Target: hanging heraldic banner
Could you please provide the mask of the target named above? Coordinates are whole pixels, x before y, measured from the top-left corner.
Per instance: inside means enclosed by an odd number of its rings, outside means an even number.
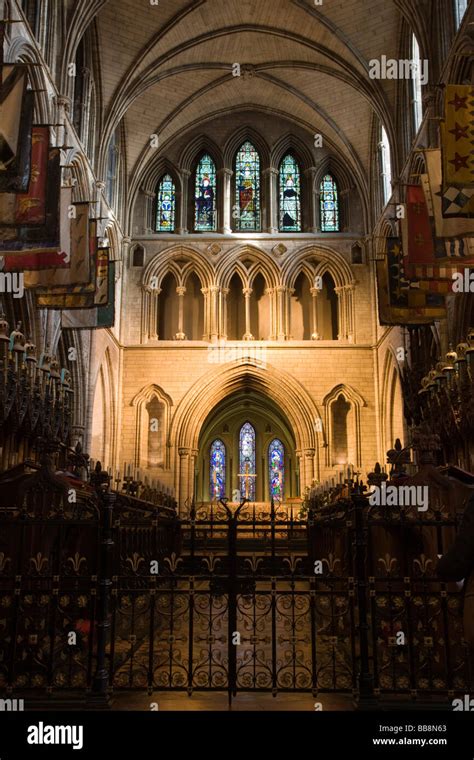
[[[406,275],[404,268],[404,260],[401,239],[397,237],[387,238],[387,247],[386,258],[382,261],[376,261],[377,273],[377,286],[380,324],[397,325],[409,325],[426,324],[446,316],[444,294],[413,286],[413,282]]]
[[[95,270],[95,252],[90,244],[90,238],[95,242],[96,232],[96,223],[89,220],[89,213],[90,205],[87,201],[73,204],[75,208],[75,215],[70,221],[69,231],[70,245],[70,265],[68,269],[48,269],[25,273],[24,284],[26,288],[45,288],[49,291],[54,288],[63,288],[69,286],[88,285],[91,281],[91,272]]]
[[[49,289],[44,292],[37,291],[37,304],[39,308],[54,309],[87,309],[108,304],[108,291],[109,281],[108,277],[109,267],[109,248],[98,248],[96,243],[94,278],[85,286],[68,286]]]
[[[18,272],[35,271],[45,269],[70,267],[70,229],[68,212],[72,201],[72,188],[66,187],[61,189],[58,175],[57,184],[53,184],[51,192],[56,207],[49,217],[46,211],[47,223],[37,228],[29,227],[0,229],[0,257],[3,257],[3,271]],[[41,238],[37,241],[31,240],[27,242],[24,237],[30,236],[34,238],[35,234]],[[58,155],[52,159],[55,166],[59,159]],[[58,189],[57,200],[55,194],[54,187]],[[48,239],[43,238],[48,234]],[[49,192],[47,206],[49,201]]]
[[[445,122],[441,129],[442,138],[444,163],[443,170],[443,187],[454,186],[460,188],[474,188],[474,121],[473,117],[474,107],[474,85],[447,85],[445,95]]]
[[[0,193],[8,192],[22,193],[27,191],[30,175],[32,126],[34,107],[34,92],[26,90],[27,80],[26,68],[22,66],[15,66],[6,64],[1,66],[0,107]]]
[[[447,216],[443,214],[442,164],[442,157],[440,149],[426,149],[424,153],[427,170],[427,174],[421,176],[421,184],[423,188],[429,213],[434,218],[435,232],[436,238],[459,238],[465,236],[473,237],[474,233],[474,217],[468,218],[458,218],[455,216]]]
[[[63,330],[70,329],[93,329],[114,327],[115,321],[115,262],[110,262],[108,268],[108,300],[104,305],[90,309],[64,310],[61,313],[61,326]]]
[[[54,162],[60,155],[57,149],[49,153],[49,127],[34,126],[32,131],[31,166],[30,179],[26,193],[0,193],[0,227],[42,226],[46,224],[46,203],[51,202],[50,195],[57,196],[53,182],[54,165],[48,173],[48,161]]]

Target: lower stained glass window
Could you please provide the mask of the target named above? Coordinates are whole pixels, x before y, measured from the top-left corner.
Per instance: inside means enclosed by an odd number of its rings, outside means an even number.
[[[226,451],[224,443],[219,438],[212,443],[210,450],[210,499],[217,501],[225,496],[226,476]]]
[[[241,495],[253,501],[255,500],[255,479],[256,467],[255,431],[253,427],[250,423],[246,422],[241,428],[240,432],[239,443],[240,485]]]
[[[282,500],[284,491],[284,447],[282,442],[278,439],[274,439],[270,444],[268,449],[269,471],[269,478],[270,498]]]

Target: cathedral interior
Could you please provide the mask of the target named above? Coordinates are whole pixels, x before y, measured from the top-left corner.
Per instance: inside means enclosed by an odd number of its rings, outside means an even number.
[[[77,704],[126,709],[170,709],[182,699],[202,706],[221,695],[229,706],[250,693],[263,710],[268,695],[280,710],[296,704],[351,711],[376,704],[447,705],[474,685],[474,621],[458,576],[438,573],[437,561],[453,546],[474,488],[474,232],[474,2],[467,0],[146,0],[4,0],[0,7],[0,692],[6,700],[23,697],[29,705]]]

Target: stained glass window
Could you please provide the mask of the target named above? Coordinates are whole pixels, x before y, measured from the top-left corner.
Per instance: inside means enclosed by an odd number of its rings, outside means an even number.
[[[297,162],[291,154],[287,154],[280,163],[279,178],[280,213],[279,228],[281,232],[301,232],[301,205],[300,172],[299,167]]]
[[[235,205],[233,211],[233,217],[235,221],[235,227],[237,231],[260,231],[260,156],[250,141],[246,141],[236,154],[235,167]]]
[[[338,192],[336,182],[330,174],[326,174],[321,182],[320,189],[320,202],[321,232],[335,232],[339,231],[339,207]]]
[[[384,205],[388,202],[392,193],[391,178],[391,165],[390,146],[387,133],[383,125],[381,128],[381,140],[379,146],[380,150],[381,172],[383,195],[383,199]]]
[[[415,131],[417,132],[421,124],[423,116],[422,103],[421,69],[422,65],[419,46],[416,36],[412,34],[412,60],[416,64],[413,68],[413,77],[412,81],[413,95],[413,108],[415,127]]]
[[[219,438],[212,443],[210,450],[210,499],[217,501],[225,496],[226,476],[226,451],[224,443]]]
[[[247,475],[255,475],[256,471],[255,431],[253,427],[250,423],[246,422],[242,427],[240,431],[239,445],[240,483],[240,489],[242,496],[247,496],[251,501],[255,501],[255,477],[244,477]]]
[[[105,192],[108,203],[113,207],[115,203],[117,186],[118,164],[119,147],[118,146],[118,131],[116,130],[112,136],[108,148],[107,159],[106,182]]]
[[[269,471],[269,480],[270,498],[276,499],[281,501],[283,499],[284,487],[284,447],[282,443],[279,439],[274,439],[270,444],[268,449]]]
[[[216,170],[214,162],[207,153],[201,157],[196,169],[195,184],[195,220],[194,225],[196,231],[215,231],[216,227]]]
[[[175,228],[175,219],[176,197],[175,185],[172,178],[169,174],[165,174],[159,182],[157,192],[157,204],[156,227],[157,232],[173,232]]]
[[[463,19],[465,13],[467,9],[468,0],[455,0],[456,20],[456,28],[459,28]]]

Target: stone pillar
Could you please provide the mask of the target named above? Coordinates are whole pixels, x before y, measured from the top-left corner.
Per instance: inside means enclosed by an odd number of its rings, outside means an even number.
[[[195,483],[195,478],[196,464],[199,453],[199,450],[195,449],[190,449],[189,452],[188,488],[188,494],[186,498],[190,499],[189,500],[190,504],[196,499],[197,495],[194,491]]]
[[[175,222],[175,227],[178,234],[188,234],[188,195],[189,179],[191,172],[187,170],[180,170],[181,190],[179,200],[179,210],[178,208],[179,215]]]
[[[317,167],[310,167],[304,172],[307,189],[305,195],[306,201],[303,210],[303,232],[316,233],[320,232],[319,205],[320,197],[319,188],[315,184],[318,171]]]
[[[221,288],[219,296],[219,339],[227,340],[227,296],[229,292],[229,288]]]
[[[209,296],[209,292],[208,288],[201,288],[201,293],[203,294],[204,302],[204,330],[202,340],[209,341],[210,327],[210,315]]]
[[[315,469],[314,464],[315,448],[309,448],[304,450],[304,483],[302,480],[302,488],[311,487],[312,483],[315,478]]]
[[[55,120],[57,125],[56,140],[55,146],[58,147],[68,144],[67,127],[66,120],[70,118],[71,110],[71,104],[72,102],[70,97],[63,95],[59,95],[55,97],[54,101],[56,108],[56,116]],[[74,81],[74,77],[68,77],[68,80]]]
[[[270,308],[270,333],[268,337],[269,340],[276,340],[276,324],[275,301],[275,293],[274,289],[270,288],[265,288],[265,294],[269,296]]]
[[[252,292],[252,288],[244,288],[243,293],[245,300],[245,327],[246,325],[245,333],[242,339],[245,340],[254,340],[254,336],[250,333],[250,299]]]
[[[282,341],[286,340],[288,336],[286,321],[287,306],[286,304],[288,292],[287,287],[279,285],[275,290],[277,302],[277,340]]]
[[[105,228],[105,224],[106,220],[102,218],[103,205],[104,197],[104,192],[106,187],[106,183],[100,179],[95,182],[96,194],[96,207],[97,229],[97,236],[102,238]]]
[[[179,464],[179,473],[178,496],[178,505],[181,514],[184,511],[185,503],[189,496],[189,476],[190,466],[189,462],[190,456],[190,450],[187,448],[179,448],[178,451],[180,459]]]
[[[156,194],[155,196],[155,192],[143,189],[143,193],[145,198],[144,204],[144,208],[145,234],[152,234],[155,230],[155,226],[153,218],[154,205]]]
[[[346,315],[346,328],[347,340],[352,343],[355,342],[355,331],[354,308],[354,293],[355,287],[353,283],[350,284],[345,287]]]
[[[350,195],[354,191],[355,187],[353,187],[342,190],[339,191],[340,206],[339,213],[339,224],[341,232],[345,232],[351,229],[350,205],[349,201]]]
[[[334,290],[338,297],[338,331],[337,340],[346,340],[346,306],[345,291],[344,287],[335,287]]]
[[[291,318],[290,320],[291,300],[291,296],[294,292],[294,289],[285,288],[284,301],[284,312],[283,331],[286,336],[286,339],[289,339],[290,335],[290,326]]]
[[[209,287],[210,314],[209,335],[211,342],[216,342],[219,336],[219,316],[218,312],[219,300],[219,288],[216,284]]]
[[[217,202],[218,226],[218,232],[222,234],[229,234],[232,232],[231,221],[231,209],[233,205],[232,200],[232,186],[231,179],[234,173],[229,169],[225,168],[217,171],[218,184],[219,190]]]
[[[186,340],[186,336],[183,330],[184,322],[184,296],[186,292],[186,288],[183,286],[178,286],[176,289],[179,298],[178,311],[178,331],[175,336],[176,340]]]
[[[147,293],[148,297],[148,338],[151,340],[159,340],[158,327],[158,307],[159,303],[158,299],[161,292],[161,288],[154,288]]]
[[[320,292],[320,289],[313,287],[310,290],[312,298],[312,329],[311,340],[320,340],[320,335],[318,329],[318,319],[317,298]]]
[[[427,134],[429,147],[433,148],[437,148],[439,144],[439,129],[438,125],[439,119],[443,117],[443,112],[437,106],[438,100],[436,90],[434,86],[424,86],[425,91],[422,96],[423,115],[425,122],[425,131]],[[442,105],[442,98],[439,101]]]
[[[132,242],[130,237],[124,236],[121,241],[122,249],[122,261],[125,267],[128,267],[132,265],[132,261],[129,261],[128,257],[129,255],[131,243]]]
[[[294,476],[295,474],[295,487],[297,496],[301,496],[304,494],[304,490],[302,486],[303,473],[302,472],[302,454],[301,450],[295,450],[296,466]]]
[[[262,230],[270,234],[275,234],[279,232],[278,219],[278,172],[275,168],[271,167],[262,172],[265,184],[266,210],[265,219],[262,219]]]

